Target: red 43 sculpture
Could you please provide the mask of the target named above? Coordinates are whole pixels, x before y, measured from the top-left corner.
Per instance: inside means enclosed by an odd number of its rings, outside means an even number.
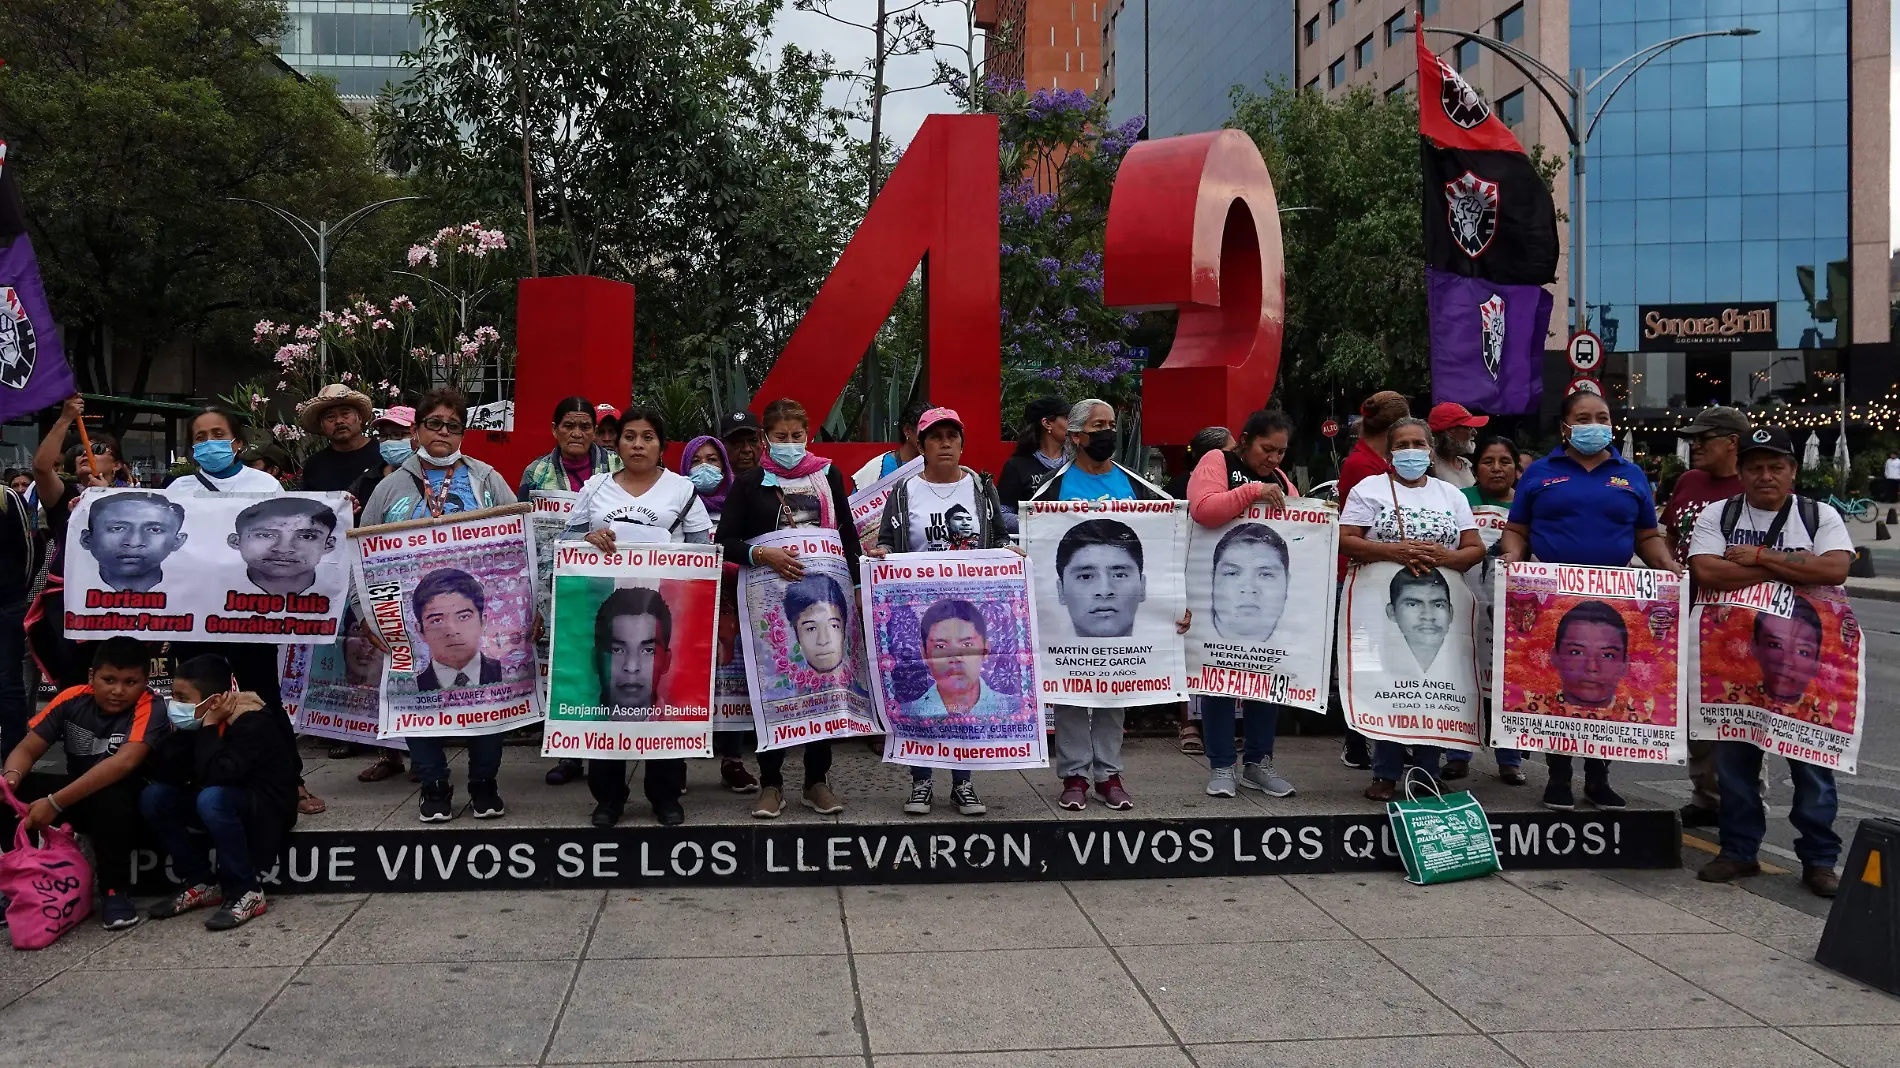
[[[1176,339],[1165,363],[1144,373],[1143,436],[1151,444],[1181,445],[1208,424],[1239,428],[1247,413],[1267,403],[1277,374],[1284,323],[1284,259],[1275,195],[1266,166],[1249,137],[1225,130],[1137,143],[1124,158],[1110,202],[1104,261],[1104,303],[1136,310],[1178,309]],[[996,471],[1013,447],[1001,424],[998,119],[988,115],[934,115],[925,120],[749,406],[756,414],[777,397],[793,397],[818,418],[830,411],[918,264],[923,264],[929,399],[957,410],[965,418],[966,464]],[[589,277],[523,279],[519,285],[516,433],[488,433],[468,451],[506,472],[517,471],[550,447],[540,422],[562,397],[577,393],[621,405],[636,373],[633,360],[634,292],[627,284]],[[825,442],[813,449],[850,469],[889,447],[887,443]]]

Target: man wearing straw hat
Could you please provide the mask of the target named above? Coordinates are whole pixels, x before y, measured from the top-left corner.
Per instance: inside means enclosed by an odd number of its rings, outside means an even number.
[[[306,432],[327,441],[327,446],[307,458],[303,468],[302,488],[313,491],[346,491],[368,470],[381,467],[381,456],[365,431],[374,413],[368,396],[342,383],[334,383],[321,389],[299,414],[299,423]]]

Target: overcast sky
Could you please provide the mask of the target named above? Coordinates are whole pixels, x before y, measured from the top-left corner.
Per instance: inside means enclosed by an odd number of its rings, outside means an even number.
[[[864,70],[873,54],[873,37],[869,31],[847,27],[816,13],[795,11],[788,2],[774,30],[774,52],[780,42],[794,43],[808,50],[830,52],[837,68]],[[884,123],[885,132],[899,148],[907,144],[927,114],[959,111],[957,103],[942,86],[935,86],[886,97]],[[963,7],[959,2],[923,8],[924,17],[937,34],[942,58],[947,62],[961,64],[962,54],[942,46],[964,44]],[[892,59],[887,71],[886,84],[899,89],[929,81],[935,66],[928,57]],[[840,17],[869,26],[876,13],[875,0],[832,0],[831,9]],[[837,82],[827,95],[838,106],[861,104],[864,89],[855,83]],[[868,124],[862,124],[853,132],[868,139]],[[911,0],[892,0],[891,6],[901,6]]]

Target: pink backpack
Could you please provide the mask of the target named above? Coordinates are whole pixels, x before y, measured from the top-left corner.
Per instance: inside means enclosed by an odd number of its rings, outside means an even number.
[[[12,850],[0,855],[0,893],[8,902],[6,913],[13,947],[24,951],[47,947],[91,914],[93,875],[69,825],[49,826],[39,832],[40,843],[36,846],[23,821],[29,808],[17,799],[4,779],[0,777],[0,794],[20,817]]]

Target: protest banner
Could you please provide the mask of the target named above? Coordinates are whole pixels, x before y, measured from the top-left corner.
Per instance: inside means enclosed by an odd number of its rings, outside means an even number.
[[[529,495],[533,510],[530,514],[535,550],[535,613],[544,625],[539,629],[535,647],[537,671],[544,707],[548,697],[551,625],[548,625],[555,547],[560,540],[579,494],[565,491],[532,490]]]
[[[1459,573],[1439,567],[1417,572],[1395,563],[1379,562],[1351,567],[1341,597],[1343,618],[1338,630],[1338,655],[1342,674],[1340,692],[1348,725],[1368,737],[1402,743],[1469,749],[1480,746],[1481,699],[1478,692],[1473,631],[1475,604]]]
[[[544,756],[615,759],[707,757],[711,755],[712,678],[722,559],[718,548],[704,545],[637,545],[605,553],[588,543],[564,542],[557,548],[550,617],[553,658],[542,752]]]
[[[1475,602],[1474,639],[1479,690],[1483,697],[1491,697],[1493,693],[1494,656],[1493,651],[1496,630],[1495,587],[1501,549],[1501,536],[1508,520],[1509,506],[1479,505],[1471,508],[1486,554],[1480,564],[1469,569],[1463,575]]]
[[[1223,695],[1320,711],[1326,709],[1330,679],[1335,591],[1331,569],[1337,553],[1338,513],[1316,500],[1292,498],[1280,509],[1257,501],[1233,521],[1216,528],[1190,524],[1186,573],[1186,594],[1193,621],[1184,639],[1188,691],[1192,694]]]
[[[1865,713],[1865,644],[1848,595],[1841,587],[1797,587],[1771,581],[1733,591],[1698,590],[1691,618],[1698,642],[1690,644],[1687,678],[1697,680],[1690,728],[1693,739],[1747,742],[1773,754],[1854,775]]]
[[[871,546],[877,544],[877,531],[881,523],[886,503],[894,488],[901,482],[922,470],[924,461],[921,455],[894,469],[891,473],[852,494],[849,499],[852,520],[856,527],[861,544]]]
[[[873,655],[870,677],[877,710],[887,726],[884,761],[914,766],[991,770],[1045,767],[1048,761],[1036,672],[1035,620],[1029,604],[1029,562],[1014,551],[1004,549],[951,552],[909,553],[860,561],[866,643]]]
[[[1493,652],[1495,685],[1490,744],[1499,747],[1603,759],[1680,765],[1686,763],[1686,660],[1680,653],[1680,634],[1687,586],[1682,578],[1664,570],[1529,563],[1505,564],[1494,594],[1499,629]]]
[[[1046,702],[1096,707],[1115,707],[1184,700],[1186,695],[1184,644],[1174,625],[1186,610],[1184,574],[1188,519],[1184,502],[1172,500],[1024,501],[1022,513],[1023,542],[1030,558],[1039,642],[1038,670]]]
[[[756,547],[795,548],[805,577],[790,583],[767,566],[746,567],[740,578],[741,639],[760,750],[782,748],[819,740],[882,733],[866,684],[862,631],[858,625],[856,600],[849,594],[854,584],[837,531],[824,528],[779,530],[751,540]]]
[[[350,570],[347,538],[354,516],[342,493],[202,494],[124,489],[94,489],[83,494],[72,512],[69,529],[75,533],[66,555],[64,628],[68,637],[85,641],[120,635],[153,640],[291,644],[335,639],[348,595]]]
[[[406,750],[403,739],[378,740],[379,702],[384,657],[371,640],[367,623],[347,610],[343,620],[344,637],[337,642],[320,645],[283,645],[278,659],[281,702],[297,734]]]
[[[721,582],[719,625],[715,655],[713,710],[713,730],[718,731],[752,731],[755,726],[744,655],[739,646],[740,625],[737,598],[737,570],[728,569]]]
[[[387,648],[380,698],[379,738],[498,733],[541,720],[542,704],[533,658],[534,584],[531,503],[515,504],[352,530],[358,545],[355,583],[366,616]]]

